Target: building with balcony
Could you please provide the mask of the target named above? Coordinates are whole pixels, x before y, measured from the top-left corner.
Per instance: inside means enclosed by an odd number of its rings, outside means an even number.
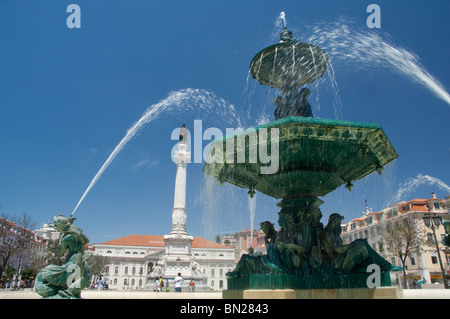
[[[433,193],[430,199],[416,199],[400,202],[376,212],[370,211],[367,207],[362,216],[341,224],[343,243],[347,244],[357,239],[366,239],[373,249],[394,265],[401,267],[405,266],[407,275],[407,282],[411,283],[423,279],[425,286],[436,283],[443,284],[443,278],[441,268],[441,264],[447,277],[449,275],[450,253],[449,248],[440,243],[446,234],[442,222],[449,219],[449,212],[444,204],[445,200],[439,199]],[[412,222],[415,228],[415,234],[422,237],[420,248],[412,252],[403,265],[398,254],[393,253],[392,240],[386,237],[386,229],[399,223],[406,224]],[[400,283],[403,279],[403,274],[398,273]],[[436,246],[435,235],[438,243],[438,250]]]

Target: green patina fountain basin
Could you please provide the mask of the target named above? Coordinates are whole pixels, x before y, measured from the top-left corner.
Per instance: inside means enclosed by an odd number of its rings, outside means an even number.
[[[250,70],[252,77],[262,84],[272,87],[280,88],[286,86],[290,86],[299,87],[305,84],[311,83],[323,75],[327,68],[328,63],[328,59],[324,51],[319,47],[315,45],[299,41],[293,37],[292,32],[286,28],[281,32],[279,43],[274,44],[262,50],[254,56],[250,64]]]
[[[277,199],[295,195],[310,196],[323,196],[344,184],[350,189],[353,182],[362,178],[374,171],[381,173],[385,165],[398,157],[397,153],[379,125],[370,123],[355,122],[301,117],[289,117],[256,127],[250,131],[246,131],[214,141],[211,146],[216,162],[211,159],[207,160],[203,172],[217,178],[220,183],[227,182],[234,185],[251,190],[255,190]],[[252,144],[250,138],[245,138],[245,153],[247,157],[252,152],[258,152],[261,146],[271,150],[271,143],[278,143],[278,170],[273,174],[261,174],[261,166],[273,165],[273,163],[263,163],[259,160],[255,163],[237,163],[237,153],[243,150],[239,148],[238,139],[244,135],[258,134],[261,129],[267,129],[268,137],[265,141],[259,141],[258,145]],[[229,139],[234,139],[233,161],[226,160],[227,152],[230,153],[226,146]],[[275,141],[271,141],[271,129],[278,129],[279,138]],[[223,151],[221,155],[214,153]]]

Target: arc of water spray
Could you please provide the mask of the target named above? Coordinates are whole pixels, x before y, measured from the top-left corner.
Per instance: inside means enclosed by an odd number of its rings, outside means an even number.
[[[105,162],[95,176],[84,193],[73,211],[70,216],[72,216],[78,208],[81,203],[89,192],[99,179],[103,173],[115,158],[117,155],[124,147],[137,133],[145,124],[149,122],[157,116],[163,104],[162,101],[154,106],[147,109],[143,116],[128,130],[126,135],[120,142],[109,156]]]
[[[187,113],[199,109],[206,111],[216,110],[221,107],[220,112],[214,112],[214,114],[220,114],[229,120],[233,119],[238,121],[237,125],[241,125],[239,118],[232,104],[227,104],[223,99],[219,98],[207,90],[187,88],[179,91],[173,92],[165,99],[160,102],[148,107],[140,119],[129,128],[126,134],[107,159],[95,176],[83,194],[70,216],[72,216],[78,208],[92,188],[115,158],[130,140],[147,124],[159,116],[159,114],[165,110],[170,110],[172,106],[183,108]]]
[[[400,202],[407,195],[413,191],[421,185],[432,185],[436,186],[444,191],[450,195],[450,186],[446,184],[441,180],[437,178],[427,175],[418,174],[416,178],[408,178],[404,183],[400,184],[400,188],[394,198],[390,201],[389,205]]]
[[[318,24],[312,28],[313,33],[306,41],[314,43],[322,47],[327,51],[327,55],[344,62],[354,60],[359,62],[352,67],[362,66],[364,64],[377,67],[386,67],[391,69],[406,77],[407,79],[425,87],[438,98],[450,105],[450,95],[442,84],[425,69],[416,55],[401,47],[390,43],[386,38],[376,33],[355,30],[349,25],[338,22],[329,24],[322,26]]]

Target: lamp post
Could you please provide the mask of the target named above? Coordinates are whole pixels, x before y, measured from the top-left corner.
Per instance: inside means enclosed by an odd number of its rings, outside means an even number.
[[[439,244],[436,235],[435,229],[441,225],[442,223],[442,217],[437,215],[438,214],[428,214],[425,216],[423,216],[423,220],[425,225],[433,231],[434,240],[438,257],[439,262],[441,270],[441,274],[443,279],[444,284],[444,288],[447,289],[449,288],[447,282],[447,280],[440,253]]]

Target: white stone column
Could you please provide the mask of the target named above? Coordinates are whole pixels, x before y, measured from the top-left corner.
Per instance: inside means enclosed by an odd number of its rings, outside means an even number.
[[[171,235],[176,234],[187,235],[186,228],[186,186],[187,168],[187,164],[190,159],[190,152],[187,151],[188,147],[187,144],[183,143],[185,141],[181,141],[178,145],[178,149],[175,153],[173,157],[177,167],[175,183],[174,201],[174,205],[172,215],[172,228]]]

